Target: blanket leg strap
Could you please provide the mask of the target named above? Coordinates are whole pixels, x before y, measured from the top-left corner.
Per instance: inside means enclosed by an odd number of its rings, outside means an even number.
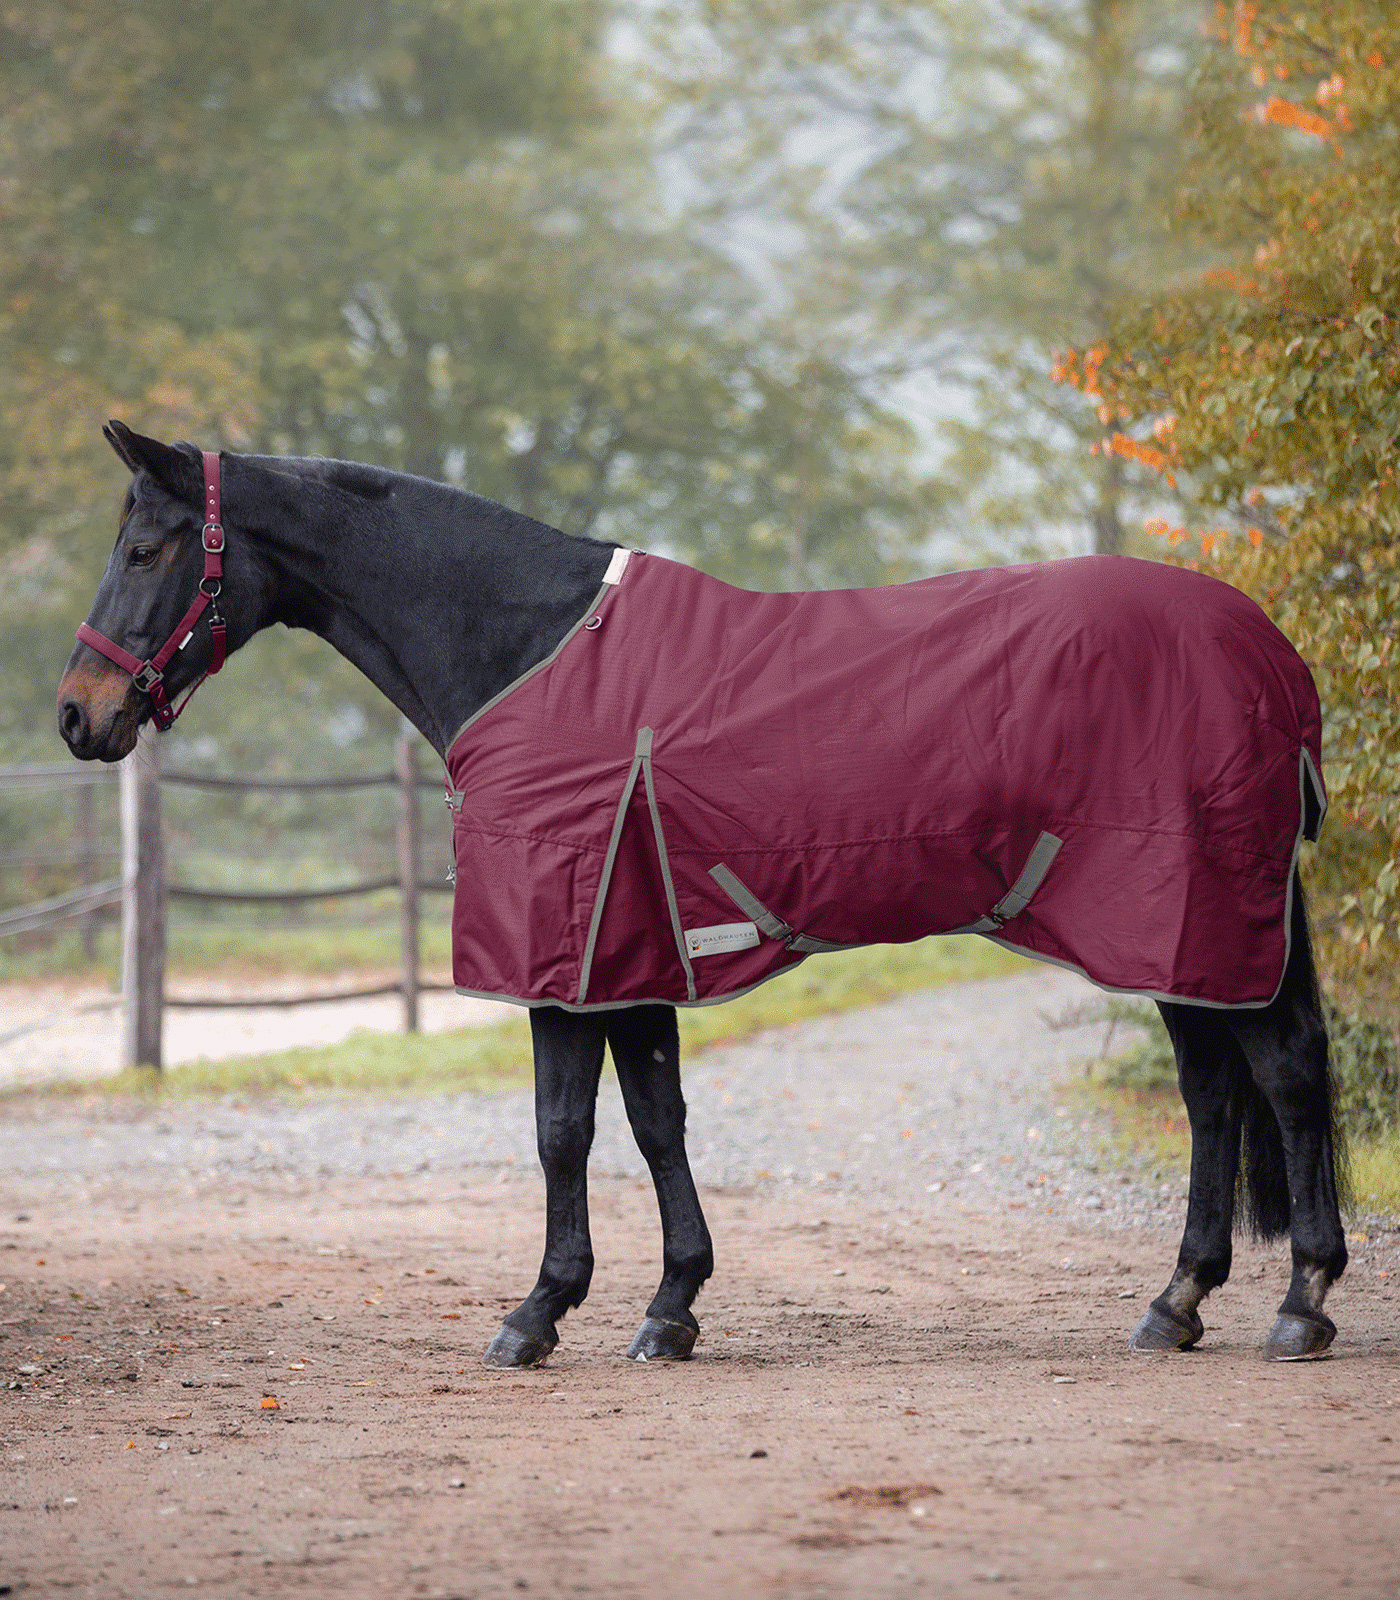
[[[644,727],[638,731],[634,754],[617,806],[592,913],[582,961],[576,1003],[581,1006],[586,1000],[596,946],[608,892],[632,798],[640,775],[643,784],[667,902],[668,914],[686,984],[688,1000],[695,1000],[697,992],[693,968],[687,950],[665,842],[652,769],[653,729]]]

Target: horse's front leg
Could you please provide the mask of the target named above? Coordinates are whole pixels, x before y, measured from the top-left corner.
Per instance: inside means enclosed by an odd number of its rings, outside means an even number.
[[[532,1008],[537,1148],[546,1183],[546,1244],[538,1279],[528,1297],[506,1318],[484,1355],[487,1365],[516,1368],[542,1365],[558,1342],[556,1321],[585,1298],[591,1281],[593,1258],[587,1211],[587,1162],[594,1135],[596,1100],[605,1043],[604,1023],[596,1014],[572,1014],[556,1007]]]
[[[713,1271],[712,1246],[685,1152],[685,1105],[680,1082],[677,1019],[673,1006],[648,1005],[611,1012],[605,1028],[632,1130],[653,1177],[663,1228],[663,1277],[643,1322],[626,1353],[634,1359],[685,1359],[691,1354],[700,1328],[690,1309],[699,1289]]]

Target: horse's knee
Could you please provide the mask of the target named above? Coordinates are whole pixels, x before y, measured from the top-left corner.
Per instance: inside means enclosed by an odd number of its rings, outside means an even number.
[[[547,1174],[579,1172],[585,1168],[592,1143],[594,1131],[594,1117],[590,1114],[586,1116],[558,1114],[537,1116],[536,1139],[539,1158]]]
[[[649,1168],[654,1172],[683,1153],[685,1137],[685,1110],[683,1102],[677,1110],[651,1116],[628,1116],[635,1142]]]

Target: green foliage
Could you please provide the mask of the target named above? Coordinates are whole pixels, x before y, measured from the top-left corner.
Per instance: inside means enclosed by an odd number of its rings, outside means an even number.
[[[1400,493],[1395,479],[1400,437],[1400,366],[1394,333],[1400,322],[1400,169],[1393,156],[1400,97],[1400,17],[1380,0],[1285,5],[1263,2],[1219,14],[1215,47],[1205,61],[1192,101],[1195,133],[1177,224],[1215,250],[1212,270],[1118,318],[1107,345],[1089,353],[1099,375],[1074,372],[1119,432],[1114,449],[1166,473],[1182,504],[1175,541],[1198,529],[1197,561],[1258,598],[1314,668],[1324,705],[1324,752],[1332,812],[1310,875],[1317,890],[1323,946],[1333,977],[1373,1003],[1392,1009],[1400,929]]]
[[[1125,1050],[1112,1054],[1103,1064],[1101,1080],[1113,1088],[1148,1091],[1174,1091],[1177,1086],[1177,1068],[1174,1050],[1157,1006],[1149,1002],[1113,997],[1103,1002],[1097,1013],[1104,1019],[1136,1030],[1141,1036]]]
[[[1331,1064],[1339,1121],[1347,1141],[1373,1143],[1400,1130],[1400,1040],[1392,1026],[1355,1013],[1344,1013],[1329,1005],[1327,1009]],[[1172,1095],[1176,1091],[1177,1075],[1174,1051],[1156,1005],[1141,1001],[1110,998],[1091,1007],[1093,1018],[1139,1030],[1142,1036],[1126,1049],[1110,1053],[1112,1033],[1102,1061],[1095,1066],[1094,1080],[1111,1090]]]
[[[52,692],[113,535],[124,475],[100,437],[100,422],[115,414],[150,433],[238,449],[361,458],[458,482],[556,525],[674,552],[757,587],[881,581],[910,574],[932,510],[910,430],[856,378],[841,340],[821,351],[729,256],[697,207],[682,205],[657,168],[658,131],[671,111],[603,41],[614,15],[606,0],[378,0],[207,8],[150,0],[114,9],[88,0],[41,0],[0,10],[0,656],[11,669],[0,715],[0,760],[52,754]],[[351,763],[394,725],[367,686],[318,641],[262,635],[193,706],[179,736],[207,762],[256,771],[288,747]],[[356,710],[366,744],[327,740],[325,728]],[[276,723],[263,714],[269,684],[280,685]]]
[[[1393,1027],[1354,1014],[1344,1015],[1331,1008],[1329,1015],[1331,1058],[1340,1121],[1349,1138],[1377,1141],[1400,1133],[1400,1041]]]

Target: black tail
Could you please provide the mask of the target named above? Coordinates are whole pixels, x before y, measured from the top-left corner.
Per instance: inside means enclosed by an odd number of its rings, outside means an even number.
[[[1295,868],[1292,900],[1289,956],[1280,992],[1267,1010],[1275,1014],[1287,1048],[1305,1063],[1310,1081],[1308,1087],[1317,1117],[1326,1119],[1337,1194],[1344,1196],[1348,1193],[1347,1155],[1335,1117],[1335,1098],[1327,1052],[1327,1035],[1301,882]],[[1236,1048],[1230,1055],[1242,1106],[1242,1154],[1237,1197],[1245,1221],[1256,1236],[1267,1241],[1289,1232],[1291,1209],[1280,1127],[1270,1104],[1251,1076],[1242,1051]]]

